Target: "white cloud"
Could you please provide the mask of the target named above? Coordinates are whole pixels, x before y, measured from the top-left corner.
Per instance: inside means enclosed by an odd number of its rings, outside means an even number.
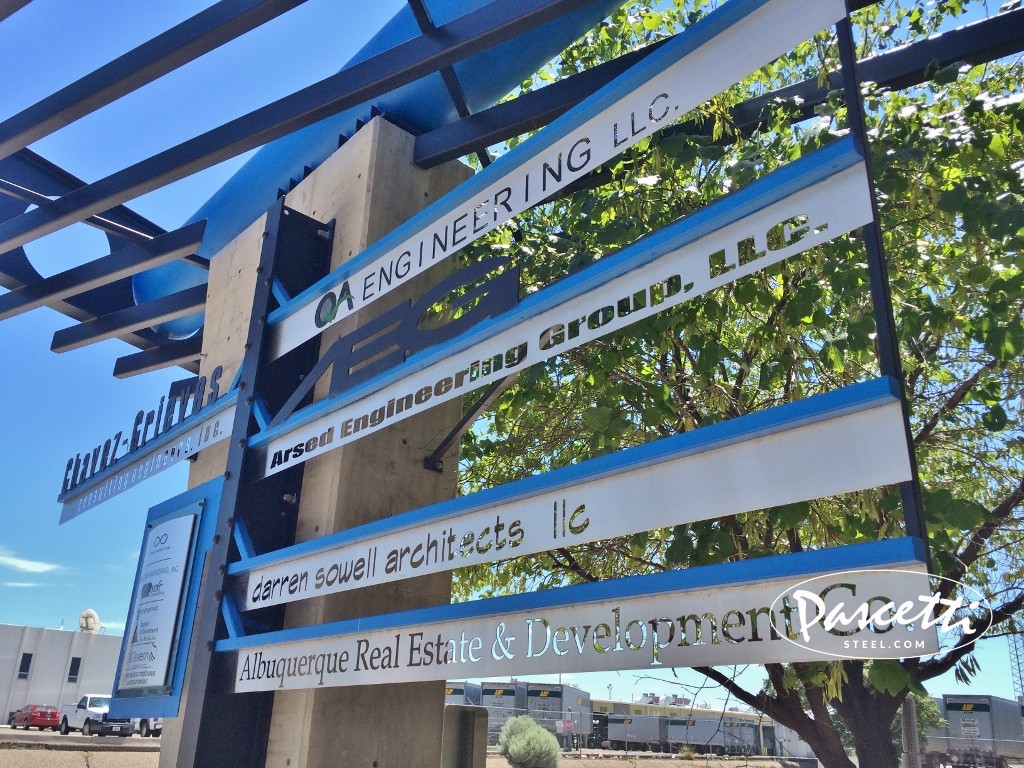
[[[0,582],[0,586],[14,588],[32,588],[45,586],[41,583],[23,582]]]
[[[123,634],[126,626],[124,622],[102,622],[101,627],[104,632],[119,632]]]
[[[7,567],[19,571],[27,573],[47,573],[62,570],[60,565],[16,557],[9,554],[4,548],[0,547],[0,567]]]

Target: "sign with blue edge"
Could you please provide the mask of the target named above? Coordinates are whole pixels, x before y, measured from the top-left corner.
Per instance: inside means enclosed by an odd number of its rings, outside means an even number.
[[[588,461],[236,562],[229,567],[239,609],[248,610],[570,546],[701,520],[902,482],[910,478],[909,460],[902,444],[902,408],[891,379],[878,379],[677,435]]]
[[[845,16],[844,0],[732,0],[668,41],[665,45],[582,103],[502,157],[269,316],[272,358],[278,357],[430,268],[660,129]]]
[[[790,662],[852,658],[896,658],[933,653],[938,649],[937,632],[921,618],[931,615],[929,579],[918,540],[906,538],[668,572],[293,629],[217,642],[217,651],[237,653],[234,691],[265,691],[515,675],[722,665],[742,663]]]
[[[188,657],[205,553],[212,545],[224,479],[216,478],[150,509],[126,628],[116,672],[110,714],[115,717],[175,717],[178,712]]]
[[[250,439],[249,446],[262,449],[262,476],[269,476],[323,454],[498,379],[606,335],[863,226],[872,220],[869,188],[863,159],[853,148],[851,140],[839,140],[776,171],[732,195],[666,227],[554,285],[525,298],[515,309],[483,322],[458,337],[412,357],[401,366],[332,397],[325,398]]]

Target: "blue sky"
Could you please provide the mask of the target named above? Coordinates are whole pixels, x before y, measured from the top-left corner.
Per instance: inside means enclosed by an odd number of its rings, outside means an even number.
[[[0,461],[0,481],[7,494],[0,540],[0,623],[76,627],[80,611],[93,607],[110,631],[121,631],[126,616],[146,512],[152,506],[185,490],[186,468],[175,467],[60,527],[57,498],[67,458],[130,426],[137,410],[154,408],[171,381],[188,376],[180,368],[119,381],[111,375],[115,359],[136,350],[115,340],[59,355],[48,351],[54,331],[72,324],[70,319],[45,308],[0,323],[0,347],[6,360],[0,426],[4,447]],[[362,6],[358,18],[344,12],[349,5],[328,0],[310,0],[302,6],[156,82],[34,144],[31,148],[86,181],[93,181],[336,72],[402,4],[400,0],[383,0]],[[212,4],[190,0],[172,3],[36,0],[0,24],[0,119],[4,119]],[[169,230],[181,225],[243,163],[243,156],[129,202],[130,207]],[[80,223],[31,244],[25,249],[36,268],[48,275],[107,253],[106,239],[99,231]]]
[[[110,375],[116,358],[135,350],[115,340],[60,355],[48,351],[54,331],[72,324],[69,319],[45,308],[0,323],[0,343],[5,371],[0,408],[0,485],[5,491],[0,527],[0,623],[76,628],[78,614],[93,607],[109,632],[120,633],[124,626],[147,509],[185,490],[187,469],[179,465],[60,527],[57,497],[67,458],[130,425],[136,411],[154,407],[170,382],[186,376],[179,368],[120,381]],[[34,150],[87,181],[93,181],[335,72],[400,5],[400,0],[385,0],[356,6],[329,0],[312,1],[194,63],[33,145]],[[171,3],[36,0],[0,24],[0,119],[6,118],[212,3],[187,0]],[[181,225],[240,165],[241,157],[130,202],[130,207],[168,229]],[[723,701],[720,691],[686,692],[681,685],[700,686],[702,677],[686,671],[665,672],[652,679],[645,672],[597,673],[564,677],[597,695],[626,699],[644,692],[677,693],[716,704]],[[105,237],[87,225],[76,225],[27,246],[29,257],[42,274],[50,274],[107,253]],[[1005,639],[983,643],[981,678],[971,690],[1013,698]],[[950,677],[931,687],[932,693],[955,692],[956,685]],[[754,669],[743,678],[750,689],[760,688],[760,674]]]

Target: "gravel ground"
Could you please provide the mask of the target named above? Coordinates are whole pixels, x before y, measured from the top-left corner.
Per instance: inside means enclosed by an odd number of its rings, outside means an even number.
[[[79,736],[46,738],[42,734],[34,739],[16,733],[6,739],[0,732],[0,768],[158,768],[160,761],[160,742],[149,739],[102,739],[88,740]],[[562,755],[560,768],[786,768],[787,764],[767,758],[728,758],[718,759],[710,757],[687,759],[650,754],[630,755],[588,750],[582,755]],[[493,752],[487,755],[487,768],[509,768],[508,761]]]
[[[0,753],[0,768],[157,768],[159,761],[159,752],[100,752],[35,749],[2,749]]]
[[[0,748],[0,768],[158,768],[160,753],[152,751],[143,752],[138,750],[121,751],[34,749]],[[659,757],[642,757],[586,756],[582,758],[563,756],[560,768],[749,768],[785,768],[779,762],[772,760],[716,759],[712,758],[686,759]],[[507,761],[500,756],[488,755],[487,768],[509,768]]]

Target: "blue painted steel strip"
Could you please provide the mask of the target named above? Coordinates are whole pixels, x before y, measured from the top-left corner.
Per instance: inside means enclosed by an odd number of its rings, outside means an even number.
[[[815,574],[924,563],[924,545],[918,538],[901,538],[693,568],[643,576],[637,576],[503,597],[412,610],[318,625],[300,627],[241,638],[221,640],[216,643],[217,651],[233,651],[297,641],[317,639],[350,634],[455,621],[466,621],[486,617],[590,603],[645,597],[670,592],[718,587],[728,587],[774,579],[797,578]]]
[[[280,279],[275,276],[272,280],[271,288],[271,292],[275,300],[282,306],[286,305],[291,299]]]
[[[260,568],[439,520],[447,520],[533,495],[550,492],[691,455],[706,452],[726,446],[898,401],[895,381],[886,376],[662,439],[584,462],[408,512],[229,564],[228,574],[238,576]]]
[[[252,558],[256,556],[256,550],[249,535],[246,527],[244,521],[239,519],[235,521],[233,532],[234,541],[240,554],[243,559]]]
[[[525,319],[562,304],[625,273],[727,226],[797,192],[862,162],[863,158],[855,149],[852,139],[846,137],[789,164],[740,190],[646,237],[587,268],[527,297],[513,310],[498,317],[484,321],[455,339],[412,356],[405,363],[333,398],[324,398],[275,427],[252,436],[249,441],[250,448],[260,447],[301,426],[371,394],[386,386],[485,340]]]
[[[229,594],[224,594],[221,603],[221,612],[229,637],[234,638],[240,638],[246,636],[241,615],[238,610],[236,603],[233,596]]]
[[[133,462],[157,452],[178,440],[182,434],[194,428],[202,422],[218,414],[236,403],[238,394],[237,389],[232,389],[213,404],[190,416],[156,438],[149,441],[135,451],[120,457],[100,473],[58,497],[58,502],[65,504],[95,487],[101,485]]]
[[[483,170],[451,192],[410,219],[351,260],[295,297],[293,301],[268,315],[268,324],[272,327],[370,264],[414,234],[429,226],[451,209],[469,202],[480,195],[489,186],[540,154],[588,121],[623,98],[676,61],[693,52],[768,2],[770,0],[731,0],[724,5],[671,39],[658,50],[604,87],[584,102],[558,118],[528,140],[500,157]]]
[[[266,405],[264,400],[258,396],[255,395],[252,410],[253,415],[260,430],[266,429],[272,418]]]

